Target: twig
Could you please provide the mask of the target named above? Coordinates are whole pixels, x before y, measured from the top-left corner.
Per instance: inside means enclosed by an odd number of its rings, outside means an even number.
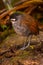
[[[24,11],[28,14],[32,14],[31,13],[37,6],[38,5],[33,5],[31,6]]]
[[[34,4],[38,4],[43,3],[42,1],[29,1],[25,2],[21,5],[17,6],[13,8],[11,9],[13,10],[9,10],[1,15],[0,14],[0,19],[1,19],[7,15],[8,13],[10,15],[15,11],[25,7],[29,6],[29,4],[33,3]]]
[[[4,9],[0,11],[0,14],[4,13],[6,10],[7,9]]]

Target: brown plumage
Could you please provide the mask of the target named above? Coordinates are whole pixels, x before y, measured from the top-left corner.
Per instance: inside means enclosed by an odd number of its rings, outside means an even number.
[[[35,34],[39,34],[38,23],[32,16],[28,15],[24,15],[22,18],[22,22],[21,25],[27,25],[28,29],[30,29],[31,33]],[[25,20],[25,21],[24,22],[24,20]]]
[[[39,35],[39,33],[38,22],[31,16],[26,14],[14,13],[16,14],[12,14],[10,18],[12,23],[12,25],[16,33],[23,36],[27,36],[28,37],[29,36],[30,37],[28,45],[27,44],[27,47],[25,43],[23,48],[20,48],[23,50],[29,46],[31,40],[31,36],[34,35]]]

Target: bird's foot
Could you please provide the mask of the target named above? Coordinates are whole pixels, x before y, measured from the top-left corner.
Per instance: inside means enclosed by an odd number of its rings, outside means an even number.
[[[24,50],[29,47],[30,43],[26,42],[26,44],[25,42],[22,48],[20,48],[20,50]]]
[[[20,48],[20,50],[24,50],[30,46],[32,36],[29,37],[29,42],[27,41],[28,39],[28,37],[22,48]]]

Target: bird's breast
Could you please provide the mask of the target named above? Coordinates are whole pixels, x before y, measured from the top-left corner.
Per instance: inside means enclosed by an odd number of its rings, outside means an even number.
[[[20,22],[16,22],[12,24],[13,27],[16,33],[20,35],[28,36],[30,32],[30,30],[26,27],[28,26],[20,24]]]

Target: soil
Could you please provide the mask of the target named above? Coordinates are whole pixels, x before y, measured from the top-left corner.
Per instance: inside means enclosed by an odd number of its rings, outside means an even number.
[[[20,50],[20,46],[21,48],[26,41],[26,37],[23,37],[13,33],[14,34],[9,35],[1,44],[0,42],[0,65],[43,65],[43,32],[40,32],[40,37],[42,41],[41,43],[36,41],[37,39],[37,37],[33,36],[32,39],[30,46],[26,49],[24,50]],[[29,41],[29,38],[28,39]],[[34,42],[33,43],[33,41],[34,41]]]

